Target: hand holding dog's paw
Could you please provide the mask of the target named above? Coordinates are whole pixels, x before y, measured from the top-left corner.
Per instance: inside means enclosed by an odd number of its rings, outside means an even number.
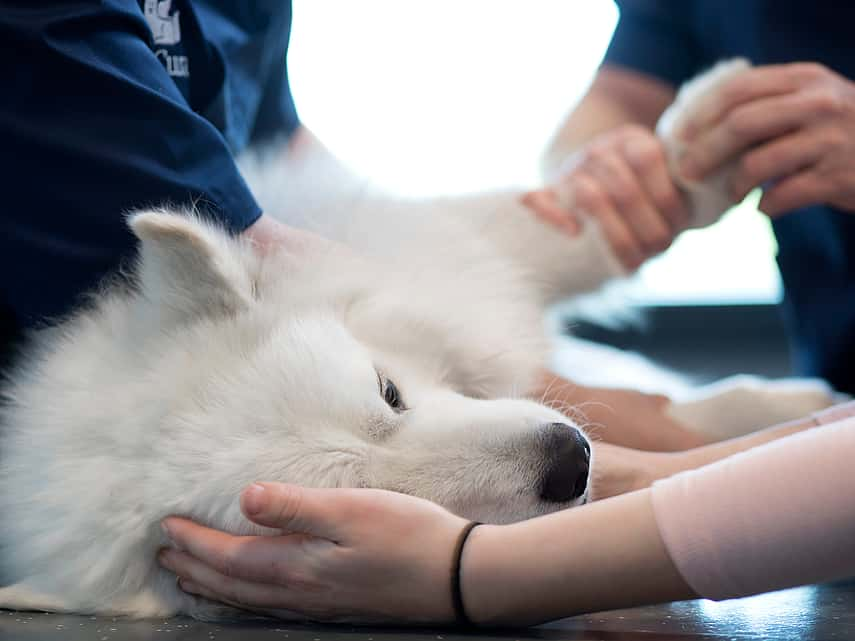
[[[738,202],[756,186],[767,186],[759,208],[773,217],[806,205],[825,203],[850,211],[855,210],[855,107],[855,83],[821,65],[798,63],[747,68],[724,81],[688,114],[676,132],[686,149],[677,166],[678,174],[689,181],[699,181],[728,167],[729,176],[725,188],[733,202]]]
[[[577,234],[586,217],[595,220],[625,269],[634,270],[648,258],[665,250],[689,221],[684,199],[671,179],[662,142],[651,131],[636,125],[627,125],[597,137],[567,160],[563,173],[555,185],[527,193],[522,201],[543,220],[572,235]]]
[[[234,536],[172,516],[163,523],[176,547],[161,551],[160,563],[180,577],[180,587],[190,593],[241,608],[292,618],[297,614],[313,620],[366,623],[370,622],[445,623],[454,619],[450,587],[450,573],[455,542],[466,521],[430,502],[410,496],[378,490],[314,489],[271,483],[251,485],[242,496],[242,508],[246,517],[260,525],[282,530],[278,536]]]

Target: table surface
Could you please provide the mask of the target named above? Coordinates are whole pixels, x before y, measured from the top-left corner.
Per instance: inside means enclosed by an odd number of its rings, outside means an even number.
[[[493,639],[507,641],[536,639],[548,641],[656,641],[705,640],[838,641],[855,640],[855,581],[799,588],[750,598],[719,603],[701,600],[616,611],[563,620],[539,627],[526,629],[481,630],[470,632],[436,629],[357,628],[348,626],[295,625],[273,620],[224,625],[214,625],[183,618],[136,621],[109,618],[0,611],[0,640],[29,641],[247,641],[389,641],[394,638],[412,641],[457,641],[461,639]]]

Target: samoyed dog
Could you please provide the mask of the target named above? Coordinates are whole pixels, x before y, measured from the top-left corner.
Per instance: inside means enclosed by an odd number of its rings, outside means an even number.
[[[148,617],[187,614],[202,618],[218,617],[220,607],[179,591],[173,577],[155,563],[156,551],[167,543],[158,524],[167,515],[182,515],[235,534],[272,533],[245,520],[237,500],[243,487],[258,479],[316,486],[385,488],[431,499],[470,519],[504,524],[585,503],[593,461],[588,438],[566,414],[526,397],[533,390],[550,351],[542,313],[553,301],[594,288],[622,274],[619,265],[593,223],[574,239],[546,227],[519,203],[519,192],[496,193],[436,203],[324,199],[331,175],[314,171],[312,184],[297,185],[274,161],[254,159],[245,164],[261,200],[274,212],[277,202],[298,202],[288,220],[337,240],[332,243],[312,237],[264,252],[189,211],[145,210],[128,219],[140,243],[135,273],[97,292],[87,307],[36,338],[6,387],[0,442],[0,559],[1,607]],[[728,389],[681,408],[689,417],[735,405],[763,424],[780,400],[797,416],[817,408],[816,394],[795,390],[775,394],[776,403],[759,402],[767,387]]]

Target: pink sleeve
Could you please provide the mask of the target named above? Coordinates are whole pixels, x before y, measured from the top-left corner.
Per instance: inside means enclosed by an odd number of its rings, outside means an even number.
[[[679,572],[696,593],[704,597],[719,600],[855,575],[855,416],[802,432],[714,463],[655,483],[652,489],[653,509],[664,543]]]
[[[846,403],[840,404],[818,412],[815,412],[812,416],[816,422],[820,425],[831,423],[850,417],[855,416],[855,401],[851,401]]]

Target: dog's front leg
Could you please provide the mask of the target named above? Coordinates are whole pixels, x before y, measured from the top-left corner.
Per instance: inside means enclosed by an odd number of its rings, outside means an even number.
[[[545,305],[596,289],[611,279],[623,276],[625,272],[594,220],[585,221],[579,233],[574,236],[540,220],[532,210],[523,203],[523,191],[507,191],[477,196],[463,214],[469,217],[475,233],[488,240],[505,256],[521,267],[539,292]]]

